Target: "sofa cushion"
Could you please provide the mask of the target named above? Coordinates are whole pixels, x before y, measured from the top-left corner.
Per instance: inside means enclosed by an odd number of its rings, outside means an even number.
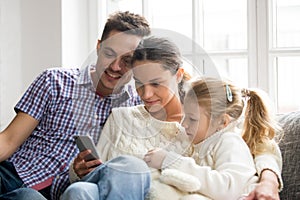
[[[283,129],[284,134],[279,144],[282,153],[283,163],[282,176],[284,184],[284,187],[280,194],[280,198],[283,200],[293,200],[300,199],[300,111],[296,112],[285,114],[280,116],[278,120]]]

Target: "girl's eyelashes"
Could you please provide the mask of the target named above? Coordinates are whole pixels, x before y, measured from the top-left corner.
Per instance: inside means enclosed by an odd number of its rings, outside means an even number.
[[[198,118],[193,117],[189,115],[186,115],[186,113],[184,118],[186,121],[186,119],[192,122],[194,122],[198,121]]]
[[[198,119],[190,117],[189,116],[189,120],[192,122],[194,122],[198,121]]]

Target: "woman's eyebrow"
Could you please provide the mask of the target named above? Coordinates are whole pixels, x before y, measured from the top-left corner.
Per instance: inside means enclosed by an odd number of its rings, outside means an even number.
[[[157,78],[156,78],[149,80],[147,81],[149,82],[154,82],[162,80],[161,79],[161,77]],[[141,82],[139,79],[133,76],[133,79],[136,81]]]
[[[161,81],[163,79],[160,77],[159,78],[155,78],[148,81],[150,82],[154,82]]]

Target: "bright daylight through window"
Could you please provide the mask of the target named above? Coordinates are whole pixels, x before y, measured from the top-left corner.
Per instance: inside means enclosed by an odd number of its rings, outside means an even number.
[[[263,89],[270,95],[277,107],[277,112],[282,113],[300,109],[300,94],[296,92],[298,84],[300,86],[300,79],[297,77],[300,72],[300,20],[300,0],[261,0],[257,1],[237,0],[189,0],[191,1],[181,0],[107,0],[108,12],[112,12],[116,10],[130,10],[145,15],[153,28],[160,28],[172,30],[188,37],[199,44],[209,55],[222,75],[230,78],[244,87],[258,87]],[[183,52],[185,57],[190,57],[192,52]],[[205,71],[205,60],[203,62],[203,71]]]

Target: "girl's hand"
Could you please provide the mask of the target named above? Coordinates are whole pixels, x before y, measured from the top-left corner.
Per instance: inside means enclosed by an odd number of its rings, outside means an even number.
[[[146,162],[148,166],[157,169],[161,169],[162,164],[167,154],[167,150],[166,152],[165,150],[158,148],[148,151],[147,153],[144,157],[144,161]]]

